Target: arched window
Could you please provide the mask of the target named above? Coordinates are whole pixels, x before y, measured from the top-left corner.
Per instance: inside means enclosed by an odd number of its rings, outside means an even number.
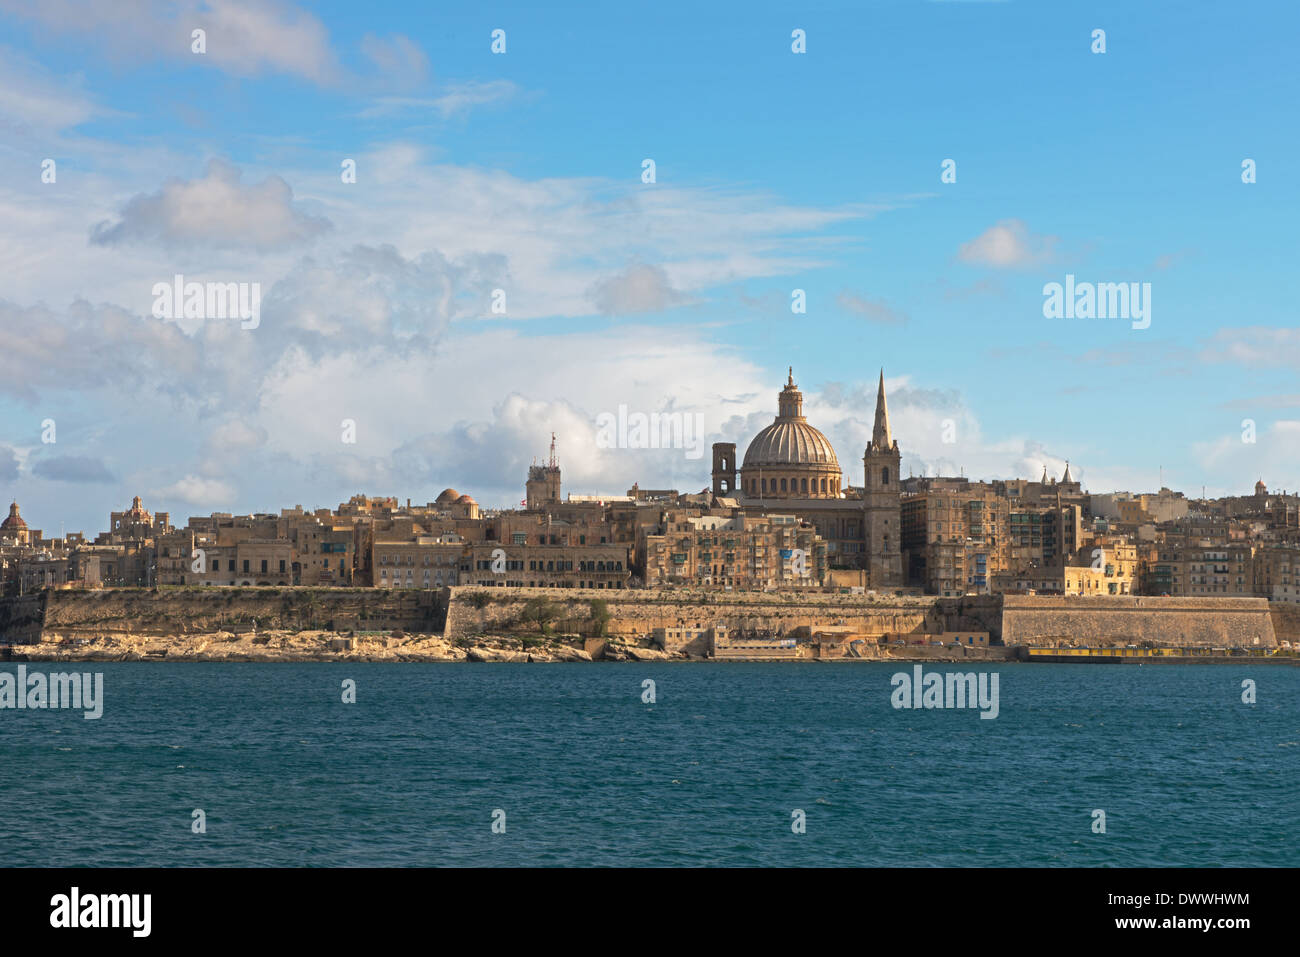
[[[808,492],[808,482],[807,478],[803,478],[800,480],[801,488],[801,492],[806,493]]]
[[[784,478],[780,478],[780,490],[783,492],[787,491],[787,480]]]
[[[881,479],[882,485],[889,485],[889,470],[887,467],[883,467],[881,473]]]
[[[827,491],[827,481],[824,477],[820,481],[820,492],[824,495]]]
[[[767,479],[765,478],[761,479],[762,486],[762,490],[765,494],[767,491]]]

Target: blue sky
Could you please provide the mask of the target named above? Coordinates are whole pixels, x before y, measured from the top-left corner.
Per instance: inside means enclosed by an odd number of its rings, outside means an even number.
[[[621,492],[631,484],[703,488],[709,465],[675,450],[599,449],[594,419],[617,408],[702,414],[709,440],[745,442],[771,417],[789,363],[851,481],[858,481],[879,368],[884,367],[905,470],[993,478],[1070,470],[1092,490],[1173,488],[1222,494],[1300,485],[1300,341],[1289,274],[1295,255],[1297,73],[1290,44],[1299,20],[1291,4],[893,2],[872,4],[563,5],[491,4],[91,3],[57,0],[39,5],[0,3],[0,211],[9,225],[1,241],[0,480],[34,525],[96,531],[135,494],[174,515],[332,505],[358,491],[428,501],[451,485],[492,506],[517,502],[525,469],[556,430],[568,491]],[[260,282],[264,303],[260,327],[153,318],[151,287],[179,272],[195,280]],[[1116,319],[1046,320],[1042,287],[1072,274],[1080,281],[1151,283],[1151,327]],[[207,52],[190,52],[193,27],[207,30]],[[341,183],[340,162],[357,160],[357,183]],[[791,314],[791,290],[806,291],[807,313]],[[506,292],[506,315],[489,311],[492,289]],[[355,444],[339,440],[343,418],[357,422]],[[656,183],[641,183],[642,159],[656,160]],[[506,53],[490,52],[492,30],[506,30]],[[57,182],[40,181],[44,158],[57,161]],[[957,182],[940,182],[943,160],[956,160]],[[806,31],[807,53],[791,52],[793,29]],[[1241,182],[1245,158],[1257,162],[1257,183]],[[1096,28],[1106,30],[1106,53],[1091,52]],[[44,420],[55,420],[57,441],[41,442]]]

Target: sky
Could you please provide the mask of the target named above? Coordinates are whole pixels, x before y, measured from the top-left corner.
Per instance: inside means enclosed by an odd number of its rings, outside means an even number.
[[[334,506],[359,492],[425,503],[450,486],[492,508],[518,505],[527,469],[555,437],[566,493],[623,494],[631,485],[697,491],[709,484],[711,442],[746,443],[773,415],[790,366],[810,421],[831,438],[847,481],[858,485],[882,368],[904,472],[994,479],[1070,473],[1092,492],[1180,489],[1192,497],[1300,487],[1300,344],[1293,276],[1300,158],[1294,3],[994,2],[540,4],[0,1],[0,484],[34,528],[96,533],[136,495],[180,525],[188,515]],[[1136,283],[1146,316],[1049,317],[1049,284]],[[698,423],[698,443],[660,449],[604,440],[597,423],[622,411]],[[255,322],[159,303],[175,275],[198,284],[238,283],[261,304]]]

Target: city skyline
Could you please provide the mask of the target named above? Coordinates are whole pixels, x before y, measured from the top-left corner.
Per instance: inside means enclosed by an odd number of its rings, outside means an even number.
[[[471,489],[486,506],[517,502],[519,477],[557,431],[568,487],[618,494],[631,482],[690,490],[707,485],[707,467],[680,454],[599,447],[596,420],[619,409],[703,415],[707,442],[743,442],[769,419],[771,387],[793,363],[818,425],[838,449],[861,448],[870,436],[876,371],[883,363],[906,472],[1032,479],[1070,469],[1090,489],[1246,495],[1256,479],[1290,489],[1300,473],[1300,404],[1292,295],[1277,281],[1293,229],[1282,198],[1298,134],[1277,119],[1297,94],[1286,42],[1294,11],[1214,24],[1213,77],[1179,66],[1206,26],[1169,5],[1034,9],[1019,4],[939,3],[793,13],[759,4],[743,17],[682,7],[568,20],[509,3],[491,11],[367,10],[364,32],[350,6],[249,3],[250,27],[189,4],[138,24],[88,2],[34,10],[1,4],[0,209],[6,216],[0,318],[9,345],[0,364],[0,490],[44,526],[87,527],[137,494],[170,513],[257,512],[291,502],[339,502],[355,490]],[[175,278],[260,285],[259,321],[157,316],[157,287]],[[1046,319],[1044,288],[1076,282],[1141,288],[1146,318]],[[208,32],[204,53],[193,52],[190,19]],[[355,422],[355,443],[340,441],[343,420]]]

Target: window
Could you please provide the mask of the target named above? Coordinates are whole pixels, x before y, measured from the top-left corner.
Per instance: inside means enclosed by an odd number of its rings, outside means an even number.
[[[261,572],[266,573],[268,570],[268,560],[262,558],[261,563]]]
[[[286,561],[282,558],[279,562],[279,572],[284,573],[286,570]],[[340,560],[341,565],[342,560]]]
[[[881,471],[881,484],[887,486],[889,483],[889,469],[885,466]]]

